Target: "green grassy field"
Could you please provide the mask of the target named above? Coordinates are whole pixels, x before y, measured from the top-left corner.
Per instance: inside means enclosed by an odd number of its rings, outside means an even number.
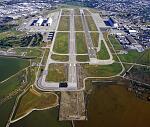
[[[99,37],[99,33],[97,32],[91,32],[91,36],[94,47],[98,47]]]
[[[18,55],[22,55],[23,52],[26,52],[25,56],[28,56],[31,57],[29,56],[34,57],[38,57],[42,56],[42,48],[41,50],[38,48],[26,49],[28,48],[16,48],[15,50],[17,54]]]
[[[80,65],[82,66],[84,71],[88,77],[106,77],[115,75],[121,72],[122,70],[122,66],[121,65],[117,63],[114,63],[110,65],[96,65],[82,64]]]
[[[82,62],[89,61],[89,56],[87,55],[77,55],[76,59],[78,60],[76,61]]]
[[[22,69],[28,66],[29,66],[29,61],[22,59],[12,58],[4,57],[0,57],[0,81],[2,81],[16,73]]]
[[[86,44],[85,35],[84,33],[80,33],[76,32],[76,43],[77,53],[79,54],[83,54],[88,53]]]
[[[75,16],[75,30],[78,31],[83,31],[83,27],[81,19],[81,16]]]
[[[10,125],[10,127],[49,127],[47,126],[54,127],[71,127],[71,122],[67,121],[58,121],[58,115],[59,111],[58,108],[53,108],[51,109],[50,109],[42,111],[34,111],[26,117]]]
[[[128,62],[132,63],[137,62],[137,61],[140,57],[142,54],[143,53],[140,53],[135,50],[132,50],[128,51],[128,54],[120,54],[118,55],[120,58],[122,62]]]
[[[70,29],[70,20],[69,16],[61,16],[61,18],[59,24],[58,31],[69,31]]]
[[[67,54],[68,52],[68,43],[69,39],[68,35],[69,37],[68,33],[57,33],[54,45],[53,51],[57,53],[61,53],[64,54],[62,53]]]
[[[12,31],[2,32],[0,38],[1,39],[12,36],[22,36],[26,35],[25,32],[18,31],[14,30],[10,30]]]
[[[28,68],[27,73],[25,70],[20,72],[16,75],[12,77],[8,80],[0,84],[0,99],[5,98],[8,96],[16,95],[18,93],[22,92],[20,91],[22,90],[28,85],[32,84],[35,80],[35,74],[36,68],[34,67],[30,67],[32,68]],[[15,92],[15,94],[11,94],[15,91],[18,90],[19,88],[19,91],[17,92]],[[23,84],[23,80],[25,81]],[[27,79],[26,81],[24,80]]]
[[[150,125],[149,119],[150,109],[150,103],[144,101],[137,98],[133,93],[129,92],[125,86],[117,85],[115,83],[110,85],[107,85],[107,83],[103,83],[99,82],[101,83],[97,83],[97,85],[92,84],[93,88],[91,93],[88,97],[88,102],[87,106],[88,112],[88,120],[86,121],[75,121],[75,127],[134,127],[141,127],[141,126],[145,127],[149,127]],[[128,85],[125,82],[124,85]]]
[[[150,65],[150,60],[149,62],[150,57],[149,53],[150,55],[150,49],[148,49],[146,50],[145,51],[141,53],[136,51],[137,50],[132,50],[128,51],[128,54],[120,54],[118,55],[120,58],[122,62],[135,63],[147,65]]]
[[[6,125],[7,123],[12,110],[16,99],[16,96],[14,96],[14,97],[1,105],[0,106],[0,127],[6,127]]]
[[[64,62],[69,60],[69,56],[67,55],[60,55],[52,54],[51,58],[54,60],[59,61],[60,61]]]
[[[108,37],[115,49],[116,50],[122,50],[123,49],[121,45],[115,37],[116,36],[110,35]]]
[[[46,81],[56,82],[67,81],[67,64],[66,66],[63,64],[50,64],[49,67],[48,74],[46,78]]]
[[[92,17],[93,16],[86,16],[85,15],[86,19],[89,29],[89,31],[97,31],[97,28],[95,23]]]
[[[148,50],[145,50],[141,57],[139,58],[137,62],[140,64],[149,65],[150,67],[150,49],[146,49]]]
[[[57,97],[55,94],[51,93],[44,93],[44,92],[42,93],[38,92],[35,90],[31,88],[31,89],[26,92],[22,97],[17,108],[14,119],[16,119],[23,116],[32,110],[36,108],[36,109],[40,109],[56,106],[58,104]]]
[[[109,54],[103,41],[101,41],[101,46],[100,50],[97,54],[97,58],[101,60],[105,60],[110,58]]]

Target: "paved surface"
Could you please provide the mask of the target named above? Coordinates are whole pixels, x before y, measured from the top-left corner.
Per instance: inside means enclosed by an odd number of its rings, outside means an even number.
[[[50,47],[50,51],[45,68],[42,76],[38,79],[37,84],[38,89],[42,90],[43,91],[68,91],[77,90],[77,82],[76,65],[76,48],[75,39],[74,22],[74,12],[75,11],[71,10],[70,21],[70,30],[69,35],[70,33],[69,48],[69,62],[66,63],[69,63],[68,74],[68,87],[66,88],[59,88],[59,82],[46,82],[46,77],[48,73],[48,70],[49,64],[54,63],[60,63],[62,62],[57,62],[51,59],[51,56],[53,52],[53,48],[55,40],[56,35],[55,33],[54,37],[51,48]],[[61,15],[61,12],[60,14],[57,26],[55,32],[57,32],[57,30],[59,23]],[[62,10],[61,11],[62,13]]]
[[[54,33],[54,38],[52,42],[52,44],[50,48],[50,51],[48,56],[46,65],[44,71],[43,75],[38,79],[36,84],[35,84],[37,88],[43,91],[56,90],[56,92],[59,88],[59,83],[51,82],[52,83],[46,82],[46,77],[48,73],[48,70],[49,64],[53,62],[51,59],[52,51],[54,45],[56,34],[55,34]],[[55,33],[57,32],[57,30],[59,23],[61,15],[62,10],[61,9],[59,16],[55,30]]]
[[[76,69],[76,54],[75,56],[76,52],[76,48],[75,39],[74,24],[74,10],[71,10],[70,21],[70,36],[69,51],[69,64],[68,79],[68,86],[73,88],[77,88],[77,84]]]
[[[89,58],[93,59],[94,57],[96,60],[96,51],[95,51],[93,43],[90,35],[88,25],[83,11],[81,9],[81,16],[82,14],[81,18],[83,26],[85,33],[86,40],[88,51]]]
[[[97,60],[96,64],[104,65],[111,64],[114,62],[112,54],[103,36],[103,34],[101,30],[99,29],[102,28],[109,28],[107,26],[102,23],[104,23],[102,19],[98,13],[91,13],[91,15],[95,23],[99,33],[99,41],[100,43],[102,39],[104,43],[110,57],[109,59],[105,60]],[[100,45],[98,49],[100,52]]]
[[[109,26],[106,26],[103,20],[100,16],[99,13],[91,13],[91,15],[93,18],[95,22],[95,24],[98,24],[98,27],[101,28],[109,28]]]
[[[55,29],[57,25],[59,16],[59,12],[54,12],[50,14],[49,17],[43,19],[46,19],[50,17],[51,17],[53,21],[52,20],[52,25],[50,26],[30,26],[33,21],[34,20],[38,18],[32,18],[27,24],[23,25],[21,29],[26,29],[30,32],[39,32],[43,33],[46,32],[55,31]]]
[[[69,61],[65,62],[64,63],[68,63],[68,87],[66,88],[59,88],[59,82],[46,82],[46,77],[48,73],[48,70],[49,64],[54,63],[62,63],[64,62],[61,62],[55,61],[51,59],[51,55],[53,54],[53,49],[56,36],[56,33],[54,36],[54,40],[53,38],[52,44],[50,48],[50,52],[48,56],[47,62],[45,67],[44,72],[40,78],[38,80],[37,86],[40,90],[45,91],[78,91],[77,83],[78,77],[76,65],[78,63],[76,60],[76,49],[75,32],[74,15],[74,11],[75,10],[71,9],[70,14],[70,30],[69,32],[67,31],[69,34],[69,54],[68,52],[69,57]],[[86,40],[87,45],[88,53],[90,60],[89,64],[101,65],[105,65],[112,64],[113,62],[113,58],[108,46],[103,37],[103,35],[99,28],[100,24],[99,21],[95,21],[98,19],[100,20],[98,17],[95,19],[94,20],[99,32],[99,38],[103,40],[110,56],[110,59],[106,60],[98,60],[96,54],[90,33],[86,19],[84,13],[81,8],[80,14],[81,12],[81,18],[85,34]],[[59,23],[61,15],[62,10],[61,10],[57,23],[57,25],[55,29],[55,33],[59,32],[57,30]],[[94,15],[94,16],[91,14],[93,18],[97,15]],[[84,63],[88,63],[86,62],[81,62]]]

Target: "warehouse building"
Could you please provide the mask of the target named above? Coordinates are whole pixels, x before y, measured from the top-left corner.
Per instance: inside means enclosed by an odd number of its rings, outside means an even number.
[[[111,26],[115,28],[118,28],[118,24],[115,20],[110,17],[108,21]]]
[[[33,20],[33,21],[30,26],[51,26],[52,24],[52,18],[50,17],[46,19],[43,19],[41,16],[40,18]]]
[[[43,22],[43,18],[40,17],[36,23],[34,24],[37,26],[41,26]]]

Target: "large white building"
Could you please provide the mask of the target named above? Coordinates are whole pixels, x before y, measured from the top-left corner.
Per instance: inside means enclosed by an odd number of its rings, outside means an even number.
[[[48,18],[46,24],[47,26],[51,26],[52,24],[52,18],[50,18],[52,17]]]
[[[41,26],[43,22],[43,18],[40,17],[36,23],[35,22],[36,26]]]
[[[110,17],[108,21],[111,26],[115,28],[118,28],[119,25],[118,24],[115,20]]]
[[[36,20],[38,21],[34,20],[34,22],[33,20],[34,24],[32,22],[33,26],[51,26],[52,24],[52,18],[50,17],[46,19],[44,19],[41,17]]]

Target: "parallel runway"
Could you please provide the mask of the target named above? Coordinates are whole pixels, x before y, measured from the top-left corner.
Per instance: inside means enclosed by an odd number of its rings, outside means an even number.
[[[75,39],[75,35],[74,28],[75,30],[74,25],[74,10],[71,10],[70,21],[70,33],[69,48],[69,63],[68,78],[68,87],[77,88],[77,83],[76,68],[76,54],[75,56],[76,52],[76,48]]]
[[[82,23],[85,33],[86,41],[87,45],[89,58],[97,58],[96,55],[96,51],[95,51],[91,36],[89,32],[89,30],[87,22],[83,11],[80,12],[82,13],[81,16]]]

